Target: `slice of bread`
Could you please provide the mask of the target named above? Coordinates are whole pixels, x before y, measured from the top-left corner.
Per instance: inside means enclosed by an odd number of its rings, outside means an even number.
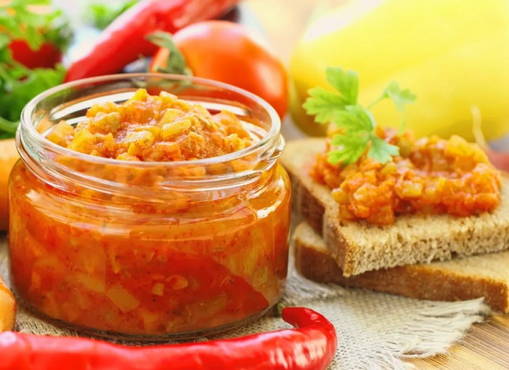
[[[346,277],[373,270],[418,263],[426,263],[436,260],[445,261],[457,256],[466,256],[499,251],[509,248],[509,179],[504,177],[502,189],[502,203],[494,212],[468,217],[457,217],[446,215],[399,215],[394,225],[384,226],[370,225],[364,222],[348,222],[339,219],[339,205],[332,197],[329,188],[314,181],[308,173],[316,155],[324,149],[324,139],[305,139],[290,142],[282,156],[282,162],[292,177],[294,188],[295,207],[299,215],[313,227],[315,231],[324,237],[326,246]]]
[[[487,304],[494,310],[509,313],[509,251],[455,259],[451,261],[402,266],[392,268],[366,272],[349,278],[344,277],[340,268],[330,253],[321,237],[306,223],[301,223],[294,232],[295,258],[297,268],[303,276],[315,281],[325,283],[336,283],[344,286],[362,288],[420,299],[447,301],[465,300],[484,297]]]

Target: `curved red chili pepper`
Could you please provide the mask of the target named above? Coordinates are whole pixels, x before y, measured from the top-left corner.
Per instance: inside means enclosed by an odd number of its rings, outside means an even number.
[[[128,347],[89,339],[74,337],[48,337],[10,332],[0,333],[0,370],[84,370],[88,369],[99,370],[166,370],[173,369],[184,370],[215,369],[227,370],[232,369],[277,370],[324,370],[331,362],[336,350],[336,334],[334,326],[320,314],[307,308],[293,307],[283,309],[283,319],[297,328],[281,330],[238,338],[197,343],[153,346],[149,347]]]
[[[157,50],[157,46],[145,39],[147,35],[156,31],[164,31],[172,33],[192,23],[213,18],[223,14],[235,5],[240,0],[151,0],[141,2],[123,14],[104,30],[92,49],[84,56],[73,63],[68,70],[65,81],[70,81],[88,77],[115,73],[119,71],[126,65],[143,55],[152,55]]]

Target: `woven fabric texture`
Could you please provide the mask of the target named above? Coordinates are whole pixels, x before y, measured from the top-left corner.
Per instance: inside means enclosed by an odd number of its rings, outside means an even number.
[[[463,336],[473,323],[481,321],[489,311],[481,299],[457,302],[434,302],[417,300],[362,290],[346,289],[337,286],[317,284],[303,278],[291,268],[285,293],[279,305],[285,306],[296,305],[310,307],[320,312],[333,322],[338,332],[339,348],[331,369],[404,369],[412,366],[403,360],[408,357],[425,357],[445,352],[450,345]],[[77,333],[54,326],[34,316],[22,307],[18,307],[16,326],[16,330],[29,333],[53,335],[77,335]],[[269,315],[243,328],[221,335],[221,337],[235,337],[250,333],[263,332],[288,327],[281,319],[275,316]],[[0,244],[0,273],[9,284],[7,243],[3,241]],[[212,338],[199,338],[205,340]]]

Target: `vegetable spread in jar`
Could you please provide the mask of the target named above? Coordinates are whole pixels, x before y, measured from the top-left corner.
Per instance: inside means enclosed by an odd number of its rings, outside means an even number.
[[[49,317],[95,333],[146,336],[189,336],[227,328],[259,315],[276,303],[281,293],[287,270],[290,193],[288,177],[277,161],[282,146],[277,115],[265,102],[243,91],[199,79],[190,79],[191,83],[176,85],[193,100],[203,94],[203,104],[183,100],[160,89],[137,90],[127,99],[92,104],[77,122],[72,113],[69,120],[57,120],[73,103],[66,102],[48,111],[54,124],[41,135],[34,128],[48,127],[43,118],[38,124],[29,121],[28,113],[33,112],[50,97],[43,95],[35,99],[22,121],[19,146],[23,158],[14,169],[11,181],[11,220],[10,249],[12,276],[18,294],[32,308]],[[228,105],[226,99],[216,99],[219,90],[228,98],[240,94],[247,106],[231,101],[231,110],[216,109]],[[104,76],[103,90],[93,95],[91,101],[116,86]],[[83,81],[70,84],[79,90]],[[214,89],[214,100],[206,93]]]
[[[332,189],[332,195],[340,205],[340,217],[346,220],[364,220],[371,224],[386,225],[394,223],[397,215],[415,213],[439,213],[457,216],[467,216],[492,211],[500,204],[500,174],[490,163],[486,155],[478,145],[469,143],[459,136],[453,136],[448,140],[433,136],[416,140],[408,133],[398,135],[394,129],[382,129],[377,127],[377,136],[399,148],[399,155],[393,157],[384,164],[371,158],[365,153],[354,163],[346,165],[332,164],[327,159],[327,154],[332,146],[328,139],[326,151],[318,156],[311,172],[314,179]]]
[[[64,121],[57,124],[47,135],[48,139],[57,144],[79,152],[102,157],[133,161],[176,161],[201,159],[219,156],[243,149],[253,143],[247,130],[243,128],[239,119],[232,113],[225,111],[213,115],[203,106],[196,104],[189,104],[164,91],[157,96],[150,96],[145,89],[138,89],[132,98],[120,105],[110,102],[92,106],[86,113],[86,120],[74,127]]]

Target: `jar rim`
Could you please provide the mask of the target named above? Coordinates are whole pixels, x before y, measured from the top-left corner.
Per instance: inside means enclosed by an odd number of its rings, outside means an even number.
[[[192,165],[201,166],[217,164],[234,160],[241,157],[247,156],[271,145],[278,140],[281,126],[281,121],[276,111],[270,104],[260,97],[244,89],[225,83],[209,79],[191,76],[160,73],[127,73],[123,74],[114,74],[88,78],[64,83],[49,89],[39,94],[30,101],[22,110],[19,129],[17,135],[19,141],[23,141],[21,136],[26,132],[36,144],[53,152],[100,164],[145,167],[163,166],[174,167]],[[240,150],[218,156],[194,160],[170,161],[130,161],[101,157],[75,151],[52,142],[39,132],[31,122],[31,116],[39,104],[52,95],[73,87],[78,87],[89,84],[138,78],[155,78],[171,80],[188,81],[192,83],[205,84],[210,86],[227,90],[243,96],[254,102],[265,110],[270,120],[270,129],[266,131],[262,138],[249,146]]]

